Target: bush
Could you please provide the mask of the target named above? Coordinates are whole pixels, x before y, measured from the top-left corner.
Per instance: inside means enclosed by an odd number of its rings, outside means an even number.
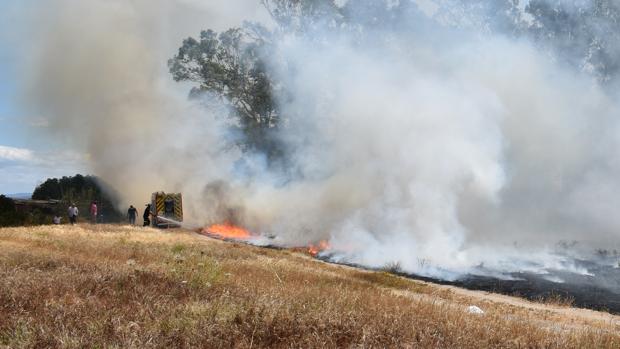
[[[17,211],[14,201],[10,198],[0,194],[0,226],[4,227],[9,226],[16,226],[23,225],[26,220],[26,215],[22,213]]]

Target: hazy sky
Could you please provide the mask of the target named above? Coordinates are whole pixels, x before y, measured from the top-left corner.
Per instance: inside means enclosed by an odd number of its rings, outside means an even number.
[[[20,38],[23,27],[23,11],[27,8],[34,5],[34,1],[26,0],[5,0],[0,3],[0,75],[1,79],[0,88],[0,193],[31,192],[36,184],[47,177],[73,173],[82,170],[80,163],[64,161],[60,164],[53,164],[53,159],[66,155],[65,150],[61,145],[49,143],[44,144],[38,138],[33,136],[33,129],[46,126],[45,121],[41,118],[40,122],[27,122],[24,110],[17,101],[17,92],[20,77],[19,66],[20,60],[27,44],[25,37]]]

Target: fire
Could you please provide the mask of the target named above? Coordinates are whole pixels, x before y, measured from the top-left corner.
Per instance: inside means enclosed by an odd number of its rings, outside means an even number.
[[[330,248],[329,242],[325,240],[321,240],[316,244],[310,244],[308,247],[308,254],[309,252],[312,256],[316,256],[319,253]]]
[[[207,234],[215,235],[222,238],[243,239],[247,239],[251,237],[251,233],[247,230],[243,228],[227,223],[223,224],[219,224],[211,225],[210,227],[203,229],[203,232]]]

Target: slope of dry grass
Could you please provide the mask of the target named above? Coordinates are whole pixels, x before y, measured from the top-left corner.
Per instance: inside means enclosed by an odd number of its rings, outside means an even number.
[[[185,231],[163,231],[122,226],[95,226],[79,225],[0,229],[0,347],[212,347],[332,347],[511,348],[535,347],[554,348],[619,348],[620,344],[618,318],[605,314],[517,301],[404,279],[386,273],[370,272],[326,264],[312,259],[298,252],[272,250],[216,241]],[[465,308],[474,303],[486,311],[483,315],[469,314]]]

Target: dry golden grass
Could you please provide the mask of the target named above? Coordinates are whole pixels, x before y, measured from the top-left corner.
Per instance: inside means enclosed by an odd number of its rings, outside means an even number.
[[[167,231],[106,225],[95,226],[82,225],[0,229],[0,346],[20,348],[51,347],[136,347],[209,347],[297,347],[528,348],[620,348],[618,318],[609,315],[498,297],[405,279],[383,272],[371,272],[321,263],[298,252],[273,250],[212,240],[186,231]],[[469,314],[465,308],[474,303],[486,311],[483,315]]]

